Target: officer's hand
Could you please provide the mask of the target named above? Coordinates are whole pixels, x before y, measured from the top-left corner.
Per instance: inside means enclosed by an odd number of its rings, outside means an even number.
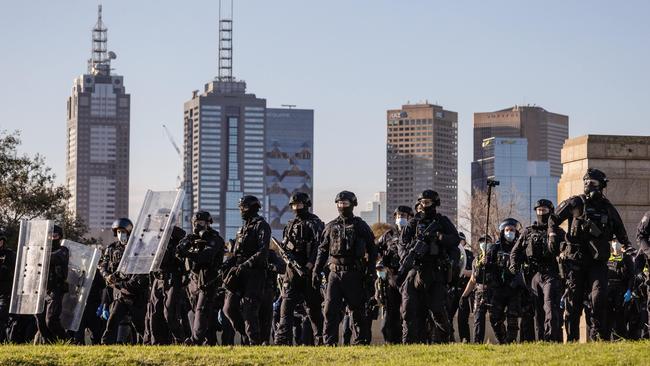
[[[624,303],[627,303],[631,301],[632,297],[632,293],[630,289],[629,289],[625,292],[624,297]]]
[[[459,309],[464,309],[467,299],[469,298],[465,296],[461,296],[459,302],[458,307],[459,305]]]
[[[108,275],[105,279],[107,286],[113,286],[116,280],[115,275],[113,274]]]

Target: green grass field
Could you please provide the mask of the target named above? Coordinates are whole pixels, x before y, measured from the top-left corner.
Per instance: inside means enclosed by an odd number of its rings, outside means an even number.
[[[436,346],[380,346],[328,348],[322,347],[195,347],[169,346],[165,347],[141,346],[96,346],[88,347],[63,345],[43,346],[18,346],[8,345],[0,346],[0,365],[186,365],[190,366],[207,365],[284,365],[293,364],[310,366],[339,364],[346,365],[494,365],[506,366],[520,364],[612,365],[650,365],[650,341],[638,342],[597,343],[557,345],[551,344],[532,344],[501,346],[493,345],[467,345],[459,344]]]

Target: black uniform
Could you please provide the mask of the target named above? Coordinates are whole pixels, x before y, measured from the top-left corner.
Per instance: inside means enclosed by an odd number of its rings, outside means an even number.
[[[62,310],[62,303],[64,294],[68,291],[67,279],[69,258],[69,251],[67,247],[62,247],[59,240],[53,240],[49,266],[47,289],[45,297],[45,307],[44,311],[36,315],[37,329],[44,341],[48,343],[67,339],[67,333],[61,324],[60,317]]]
[[[100,344],[102,335],[105,330],[105,322],[100,318],[103,294],[106,287],[105,282],[98,269],[95,269],[95,275],[93,280],[79,328],[74,334],[74,343],[76,344],[85,345],[86,331],[87,329],[90,333],[90,344]]]
[[[228,288],[225,299],[224,312],[237,332],[246,337],[251,345],[260,345],[261,341],[259,318],[260,302],[263,294],[271,232],[270,225],[260,216],[256,214],[245,219],[237,234],[235,242],[234,255],[235,267],[231,271],[235,270],[238,284],[237,288]]]
[[[644,215],[638,225],[636,238],[639,245],[640,253],[637,255],[644,257],[646,263],[650,263],[650,211],[647,211]],[[646,322],[650,323],[647,319],[650,319],[650,296],[647,296],[646,313]],[[646,279],[646,294],[650,294],[650,279]],[[641,265],[636,268],[637,275],[642,275],[643,267],[645,266]],[[650,333],[650,324],[648,324],[645,333]]]
[[[209,338],[208,333],[216,333],[214,314],[216,290],[218,286],[218,272],[222,265],[225,247],[224,241],[217,231],[208,228],[197,234],[189,234],[182,239],[176,248],[176,257],[184,262],[190,280],[187,289],[188,295],[194,316],[191,326],[191,337],[186,339],[186,343],[198,345],[205,344]],[[175,262],[170,260],[170,266],[175,267]],[[181,329],[179,324],[178,332]]]
[[[401,303],[401,298],[400,289],[397,283],[397,277],[400,265],[400,252],[403,252],[401,241],[401,231],[396,227],[394,227],[382,235],[378,242],[378,248],[380,259],[387,273],[385,279],[377,278],[376,290],[376,296],[381,302],[383,314],[381,329],[385,342],[391,344],[396,344],[401,343],[402,335],[402,329],[400,309]]]
[[[271,344],[271,341],[276,338],[275,334],[272,334],[272,330],[274,318],[273,309],[275,300],[281,296],[278,285],[282,274],[286,274],[286,264],[278,254],[273,250],[269,250],[268,263],[265,279],[265,283],[260,304],[259,317],[261,340],[263,345]]]
[[[6,342],[9,323],[9,313],[8,313],[11,296],[13,277],[15,266],[15,252],[7,247],[5,243],[0,250],[0,343]]]
[[[374,275],[377,252],[373,234],[370,228],[364,220],[356,216],[343,214],[327,224],[324,229],[314,270],[316,274],[321,273],[327,262],[330,271],[328,277],[324,307],[324,343],[328,345],[337,345],[339,338],[339,326],[342,314],[344,301],[351,313],[354,325],[353,344],[370,344],[370,335],[366,334],[368,320],[365,313],[366,293],[363,286],[367,284],[366,277]],[[367,262],[363,261],[367,254]]]
[[[146,309],[146,304],[148,285],[148,275],[137,274],[131,275],[125,275],[117,271],[120,262],[125,250],[126,245],[119,241],[115,241],[106,247],[97,267],[107,284],[107,287],[113,290],[113,300],[110,307],[110,314],[106,325],[106,329],[102,337],[102,344],[114,344],[118,342],[122,343],[126,340],[117,339],[119,325],[130,315],[131,321],[137,333],[142,337],[144,334],[144,324]]]
[[[510,253],[514,245],[514,241],[510,243],[501,236],[500,240],[488,248],[486,256],[486,266],[487,284],[490,294],[489,301],[489,305],[490,322],[498,342],[501,344],[516,342],[519,330],[519,321],[521,306],[521,298],[520,293],[524,284],[519,274],[515,275],[510,272]]]
[[[448,291],[447,284],[451,277],[451,264],[448,253],[457,249],[460,238],[456,229],[451,221],[447,217],[433,211],[423,211],[410,220],[402,235],[402,241],[408,251],[415,251],[417,246],[422,245],[426,249],[416,256],[415,267],[406,269],[403,262],[400,272],[406,273],[406,278],[401,287],[402,302],[401,311],[403,322],[403,334],[402,339],[404,343],[413,343],[427,341],[421,337],[421,327],[423,320],[419,313],[431,314],[434,325],[434,342],[448,342],[451,331],[450,320],[447,312],[446,301]],[[409,255],[415,255],[410,252],[401,259],[404,263]]]
[[[181,297],[184,296],[183,287],[184,261],[176,257],[176,248],[178,244],[185,236],[186,232],[180,228],[174,227],[159,270],[151,273],[150,295],[147,310],[146,322],[150,330],[150,343],[156,345],[184,343],[186,337],[180,320],[181,316]]]
[[[469,277],[465,276],[461,271],[458,278],[453,280],[449,287],[448,306],[448,312],[451,325],[450,341],[454,340],[453,335],[454,331],[453,324],[453,319],[458,312],[457,325],[460,342],[470,342],[469,318],[470,310],[470,298],[468,297],[461,300],[461,296],[469,281]],[[471,271],[474,258],[473,252],[470,249],[464,248],[466,261],[464,270]]]
[[[615,207],[603,196],[591,198],[583,194],[564,200],[549,220],[549,234],[565,221],[568,220],[569,231],[566,235],[567,246],[563,254],[565,258],[567,294],[566,302],[567,320],[567,336],[569,341],[579,341],[579,323],[584,305],[585,296],[590,294],[590,299],[592,316],[590,334],[590,339],[607,339],[607,326],[606,322],[607,310],[607,261],[610,255],[610,243],[615,236],[626,250],[630,245],[624,225]]]
[[[631,255],[623,253],[616,255],[612,254],[609,259],[607,264],[608,268],[608,308],[607,321],[608,330],[612,339],[617,340],[623,338],[631,338],[628,331],[627,320],[629,313],[626,308],[624,298],[627,291],[632,290],[634,282],[634,260]]]
[[[288,223],[284,230],[283,237],[284,249],[292,254],[304,272],[304,276],[300,276],[292,267],[288,266],[283,280],[282,299],[280,310],[280,319],[274,343],[281,345],[292,345],[294,312],[297,305],[304,302],[314,331],[314,337],[317,343],[322,343],[323,319],[321,306],[323,300],[319,290],[312,285],[309,268],[313,268],[316,258],[320,238],[325,224],[315,215],[307,212],[298,215]]]
[[[534,224],[526,228],[520,236],[510,254],[510,269],[513,274],[524,272],[532,277],[530,281],[530,288],[535,306],[537,333],[538,340],[562,342],[561,326],[562,316],[560,310],[561,286],[557,258],[560,253],[559,243],[548,241],[548,225],[535,222]],[[563,238],[565,234],[561,228],[556,228],[556,235]]]

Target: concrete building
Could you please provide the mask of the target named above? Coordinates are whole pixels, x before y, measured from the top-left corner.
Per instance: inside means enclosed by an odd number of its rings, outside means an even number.
[[[266,108],[266,142],[265,163],[266,197],[265,214],[275,237],[280,239],[284,228],[290,219],[295,217],[288,204],[291,195],[295,192],[303,192],[309,194],[313,201],[313,167],[314,127],[314,111],[307,109],[281,108]]]
[[[439,193],[441,200],[439,211],[456,223],[457,219],[458,144],[457,131],[458,117],[456,112],[446,110],[440,106],[427,103],[403,105],[401,109],[387,110],[387,213],[391,212],[399,205],[413,205],[418,195],[425,189],[434,189]]]
[[[386,192],[376,192],[374,196],[373,200],[367,203],[366,210],[359,211],[358,216],[362,218],[368,225],[372,225],[379,222],[388,223],[393,222],[389,220],[389,216],[386,210],[387,205]]]
[[[535,202],[540,199],[549,199],[554,201],[557,195],[557,185],[559,178],[551,176],[550,165],[548,161],[528,161],[528,141],[524,138],[493,138],[483,140],[481,148],[483,158],[472,163],[472,192],[477,189],[485,191],[487,187],[486,181],[489,177],[501,182],[498,188],[499,196],[503,204],[514,203],[518,212],[517,218],[524,224],[530,224],[535,218],[533,211]]]
[[[494,112],[474,113],[474,162],[483,158],[481,146],[484,139],[494,137],[520,137],[528,139],[528,161],[549,161],[551,169],[551,175],[558,177],[562,174],[562,167],[560,159],[560,152],[565,141],[568,137],[568,116],[550,112],[538,106],[516,106]]]
[[[115,53],[107,51],[107,29],[102,22],[102,12],[100,4],[97,23],[92,31],[92,55],[88,62],[88,71],[74,80],[72,93],[67,102],[66,185],[71,194],[68,204],[71,211],[88,225],[91,236],[109,239],[112,234],[108,235],[112,222],[118,217],[128,217],[129,185],[130,95],[126,93],[123,76],[111,73],[111,60],[116,58]]]
[[[574,195],[583,193],[583,176],[588,168],[598,168],[606,174],[609,180],[608,186],[605,191],[605,195],[617,208],[626,227],[630,241],[635,242],[636,228],[644,213],[650,209],[650,136],[585,135],[567,140],[562,150],[563,173],[558,186],[558,203]]]

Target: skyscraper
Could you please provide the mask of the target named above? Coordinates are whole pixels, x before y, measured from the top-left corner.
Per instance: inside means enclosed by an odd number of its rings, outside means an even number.
[[[68,98],[67,107],[66,184],[70,192],[69,209],[87,224],[93,236],[99,235],[100,230],[109,228],[116,217],[128,217],[129,185],[130,95],[126,93],[123,77],[111,72],[111,60],[116,58],[115,53],[107,51],[107,29],[102,20],[102,9],[101,4],[98,9],[98,20],[92,31],[92,50],[91,57],[88,61],[88,71],[74,80],[72,95]]]
[[[373,224],[381,222],[387,223],[392,223],[392,220],[387,220],[388,216],[386,209],[386,192],[376,192],[373,197],[373,201],[367,202],[366,206],[366,210],[359,211],[358,216],[362,218],[367,223],[372,226]]]
[[[290,196],[295,192],[303,192],[309,194],[313,202],[313,165],[314,111],[306,109],[268,108],[266,112],[266,170],[265,174],[267,202],[265,211],[275,237],[281,238],[283,229],[289,220],[294,216],[288,204]]]
[[[540,199],[548,199],[554,202],[557,195],[557,185],[560,178],[551,176],[550,171],[550,165],[548,161],[530,161],[527,156],[528,144],[526,138],[509,138],[497,137],[483,140],[482,148],[482,158],[472,163],[472,187],[476,189],[487,190],[487,178],[492,178],[501,182],[497,190],[501,201],[506,204],[512,203],[515,210],[518,214],[517,218],[522,220],[524,224],[531,223],[535,218],[533,210],[535,202]]]
[[[188,228],[191,213],[200,209],[210,211],[214,221],[213,227],[220,232],[225,239],[234,238],[241,223],[238,202],[243,195],[256,195],[264,204],[266,191],[264,170],[266,127],[266,100],[246,92],[246,83],[232,76],[232,18],[221,18],[219,22],[219,68],[217,77],[205,85],[204,92],[194,91],[191,99],[184,104],[184,185],[186,192],[183,214],[184,227]]]
[[[562,165],[560,159],[560,153],[564,142],[568,137],[568,116],[550,112],[538,106],[514,106],[514,107],[492,112],[474,113],[474,160],[483,159],[481,146],[484,139],[495,137],[522,137],[528,140],[528,160],[535,161],[549,161],[552,176],[560,177],[562,170]]]
[[[425,189],[435,189],[440,196],[441,206],[438,211],[447,216],[455,223],[457,219],[458,142],[457,135],[458,116],[456,112],[445,110],[439,105],[425,104],[403,105],[401,109],[387,110],[387,213],[391,213],[399,205],[413,205],[418,195]]]

